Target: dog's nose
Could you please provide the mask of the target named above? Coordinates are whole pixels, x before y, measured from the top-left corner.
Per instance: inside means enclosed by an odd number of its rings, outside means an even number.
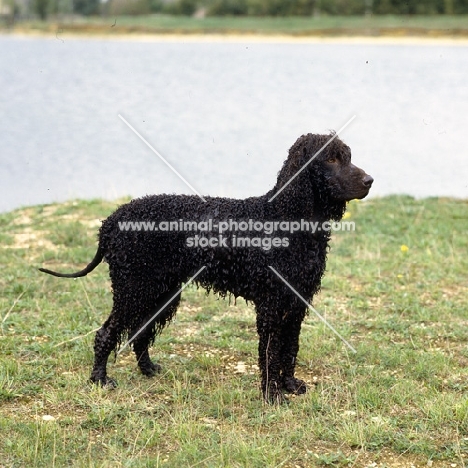
[[[363,183],[365,186],[370,188],[374,180],[371,175],[366,175],[363,180]]]

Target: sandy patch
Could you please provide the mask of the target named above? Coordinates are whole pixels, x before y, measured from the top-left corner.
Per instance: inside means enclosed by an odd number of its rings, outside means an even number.
[[[103,40],[110,41],[170,43],[254,43],[277,44],[358,44],[383,45],[437,45],[468,46],[468,37],[444,37],[412,36],[318,36],[295,36],[283,34],[243,34],[239,33],[213,34],[209,33],[205,34],[195,33],[180,34],[176,33],[153,34],[133,33],[112,35],[95,33],[87,35],[83,33],[67,33],[66,29],[58,34],[53,33],[33,31],[20,31],[7,34],[19,37],[47,37],[59,40],[65,40],[69,39],[86,41]]]
[[[28,249],[35,248],[48,249],[53,251],[57,251],[57,247],[52,242],[48,240],[44,237],[46,233],[45,231],[40,231],[36,230],[34,231],[30,228],[25,228],[22,232],[13,234],[14,239],[13,244],[9,245],[5,245],[4,248],[13,249]]]
[[[100,227],[102,223],[102,220],[97,218],[91,219],[81,219],[82,214],[80,213],[76,213],[72,214],[62,215],[60,218],[61,220],[74,221],[78,222],[83,225],[89,228],[95,229]]]
[[[15,218],[12,222],[13,225],[28,225],[32,223],[32,219],[27,212],[22,212],[19,216]]]
[[[106,38],[113,40],[125,40],[149,42],[206,43],[214,42],[219,43],[251,43],[282,44],[286,43],[295,44],[359,44],[392,45],[400,44],[405,45],[457,45],[468,46],[468,39],[464,38],[430,38],[422,36],[418,37],[379,37],[357,36],[330,37],[310,36],[266,35],[257,35],[245,34],[233,35],[229,34],[223,35],[210,34],[204,35],[199,34],[187,35],[178,35],[168,34],[166,35],[139,35],[135,36],[131,35],[114,38]]]

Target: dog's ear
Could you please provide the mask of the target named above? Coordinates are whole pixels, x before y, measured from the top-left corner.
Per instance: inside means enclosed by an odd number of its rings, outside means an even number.
[[[280,212],[287,213],[289,217],[311,218],[313,214],[314,198],[312,187],[312,181],[309,171],[311,169],[308,164],[309,158],[314,154],[310,154],[311,150],[315,145],[314,143],[318,136],[310,134],[300,136],[289,150],[288,158],[287,158],[278,174],[277,182],[274,191],[282,191],[274,200]]]
[[[327,145],[328,141],[336,135],[332,132],[328,135],[321,135],[309,134],[301,136],[290,149],[288,157],[278,175],[277,183],[271,194],[280,193],[272,200],[278,212],[290,218],[305,218],[341,219],[345,210],[346,203],[334,199],[331,191],[329,179],[322,162],[331,154],[340,150],[340,145],[345,146],[336,136],[333,142]]]

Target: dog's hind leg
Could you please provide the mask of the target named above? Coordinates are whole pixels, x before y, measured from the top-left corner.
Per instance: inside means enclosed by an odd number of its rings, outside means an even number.
[[[147,376],[153,376],[161,371],[161,366],[151,361],[148,349],[156,334],[159,333],[169,320],[174,316],[180,301],[181,294],[176,294],[180,287],[176,287],[159,296],[156,302],[156,306],[150,314],[142,322],[140,326],[135,328],[130,335],[130,339],[135,336],[133,340],[133,348],[137,361],[139,367],[142,373]],[[154,320],[150,319],[154,316]]]
[[[129,281],[127,283],[114,281],[113,286],[113,307],[110,316],[97,332],[95,337],[94,350],[94,364],[90,379],[93,382],[105,387],[116,387],[116,382],[107,376],[107,363],[110,353],[115,350],[120,343],[122,337],[129,328],[132,321],[142,321],[137,317],[141,317],[140,311],[142,311],[143,316],[148,315],[148,307],[145,315],[145,305],[146,301],[142,301],[141,294],[136,294],[128,287]],[[145,292],[143,287],[140,292]]]
[[[161,371],[161,366],[151,360],[148,349],[153,337],[153,334],[151,330],[141,332],[138,336],[133,342],[133,348],[137,361],[138,365],[140,369],[143,374],[149,377],[153,376]]]
[[[107,370],[106,370],[108,358],[111,352],[116,348],[118,340],[118,325],[116,322],[116,314],[112,313],[108,319],[96,333],[94,345],[94,353],[95,355],[94,364],[90,379],[91,381],[104,387],[115,387],[116,383],[114,380],[107,377]]]

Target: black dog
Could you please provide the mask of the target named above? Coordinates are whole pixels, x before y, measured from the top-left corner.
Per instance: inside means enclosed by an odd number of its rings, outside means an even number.
[[[156,336],[174,316],[179,303],[181,286],[203,267],[203,271],[194,279],[196,283],[223,296],[232,294],[253,302],[256,308],[259,339],[259,364],[264,398],[270,402],[282,402],[283,392],[299,394],[306,392],[306,383],[294,377],[301,325],[306,313],[306,306],[276,275],[269,266],[273,267],[308,302],[318,292],[325,267],[330,230],[320,228],[324,222],[342,219],[348,200],[365,198],[373,182],[373,178],[352,164],[350,148],[334,135],[307,135],[301,136],[292,147],[280,171],[274,188],[264,195],[243,200],[206,197],[205,202],[196,196],[174,195],[147,196],[123,205],[104,221],[100,229],[98,250],[92,262],[82,271],[71,274],[63,274],[44,269],[40,270],[59,277],[76,277],[88,275],[103,259],[108,262],[114,297],[112,313],[95,336],[95,361],[90,380],[103,385],[116,385],[106,374],[107,361],[111,352],[117,348],[126,335],[131,339],[138,363],[143,374],[150,376],[160,371],[160,366],[151,361],[148,351]],[[184,232],[181,228],[184,221],[205,222],[196,232]],[[305,228],[305,219],[320,227],[313,232]],[[158,230],[136,224],[132,223],[154,223]],[[210,222],[217,233],[204,230]],[[297,228],[284,231],[285,222]],[[220,234],[219,226],[231,228]],[[316,153],[326,144],[325,148],[315,157]],[[263,230],[259,222],[269,228]],[[172,221],[173,230],[167,230]]]

